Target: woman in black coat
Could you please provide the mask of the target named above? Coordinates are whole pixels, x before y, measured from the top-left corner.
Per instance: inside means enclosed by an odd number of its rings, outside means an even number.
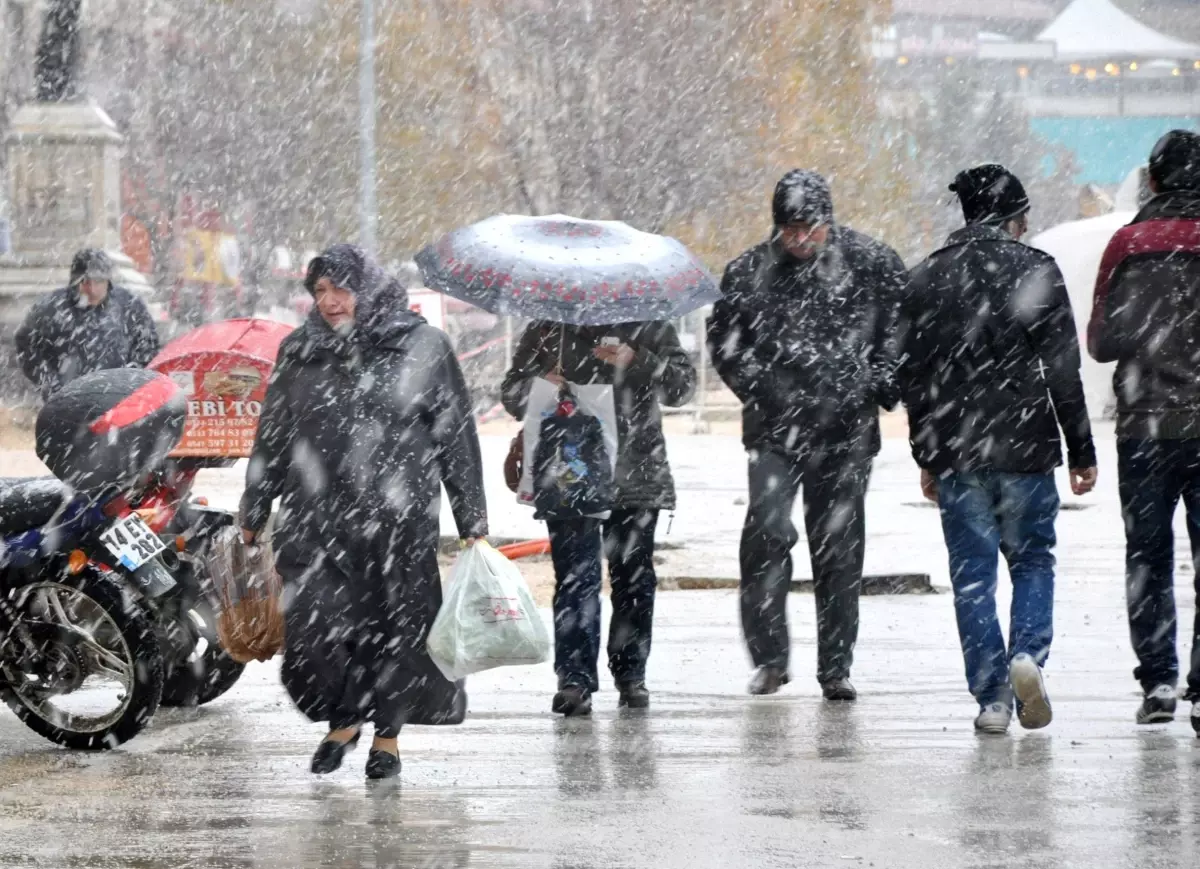
[[[468,544],[488,533],[478,438],[466,385],[447,337],[409,310],[404,289],[356,246],[336,245],[310,263],[305,283],[316,302],[308,320],[283,342],[265,400],[241,507],[246,540],[252,540],[266,525],[274,498],[282,498],[273,531],[277,566],[285,581],[286,623],[284,683],[302,711],[331,728],[311,761],[314,774],[336,771],[368,720],[374,725],[374,743],[367,765],[368,778],[387,778],[399,773],[397,734],[405,722],[462,719],[461,688],[445,680],[426,654],[426,638],[442,600],[437,555],[441,485],[445,485],[460,535]]]

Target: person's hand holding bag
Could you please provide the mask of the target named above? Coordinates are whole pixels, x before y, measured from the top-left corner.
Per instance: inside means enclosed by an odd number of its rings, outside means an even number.
[[[427,646],[431,659],[447,679],[456,681],[474,673],[498,667],[537,664],[549,659],[551,651],[550,635],[528,587],[516,566],[482,538],[460,552],[441,608],[428,636]]]

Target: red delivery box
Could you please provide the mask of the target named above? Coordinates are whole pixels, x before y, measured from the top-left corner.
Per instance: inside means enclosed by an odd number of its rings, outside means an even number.
[[[167,344],[148,366],[168,377],[182,389],[188,400],[187,416],[183,437],[172,456],[189,457],[236,458],[250,456],[269,378],[282,340],[293,330],[291,326],[265,319],[234,319],[206,325],[185,334]]]

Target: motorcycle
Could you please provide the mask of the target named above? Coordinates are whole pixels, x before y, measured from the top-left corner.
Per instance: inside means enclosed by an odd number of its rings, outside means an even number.
[[[139,492],[133,506],[149,527],[176,553],[177,565],[172,572],[180,590],[154,606],[160,634],[165,638],[167,654],[162,701],[164,707],[187,707],[208,704],[232,688],[244,671],[244,665],[231,658],[218,641],[216,623],[221,604],[209,572],[210,545],[220,530],[236,525],[235,514],[208,506],[206,499],[191,496],[197,472],[208,467],[228,467],[235,463],[227,459],[171,459],[163,469],[153,474]]]
[[[0,696],[26,726],[51,741],[73,749],[109,749],[130,740],[146,726],[159,706],[164,680],[164,656],[156,626],[155,607],[179,587],[172,574],[174,556],[117,490],[94,499],[75,492],[55,477],[0,482]]]

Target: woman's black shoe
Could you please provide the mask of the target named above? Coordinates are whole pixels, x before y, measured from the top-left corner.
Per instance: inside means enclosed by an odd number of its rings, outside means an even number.
[[[311,772],[320,775],[333,773],[342,765],[345,755],[356,747],[360,734],[356,734],[352,739],[345,743],[327,739],[320,744],[313,756],[311,763]]]
[[[399,775],[401,768],[400,758],[388,751],[372,748],[369,753],[366,769],[366,778],[373,780],[379,780],[392,778]]]

